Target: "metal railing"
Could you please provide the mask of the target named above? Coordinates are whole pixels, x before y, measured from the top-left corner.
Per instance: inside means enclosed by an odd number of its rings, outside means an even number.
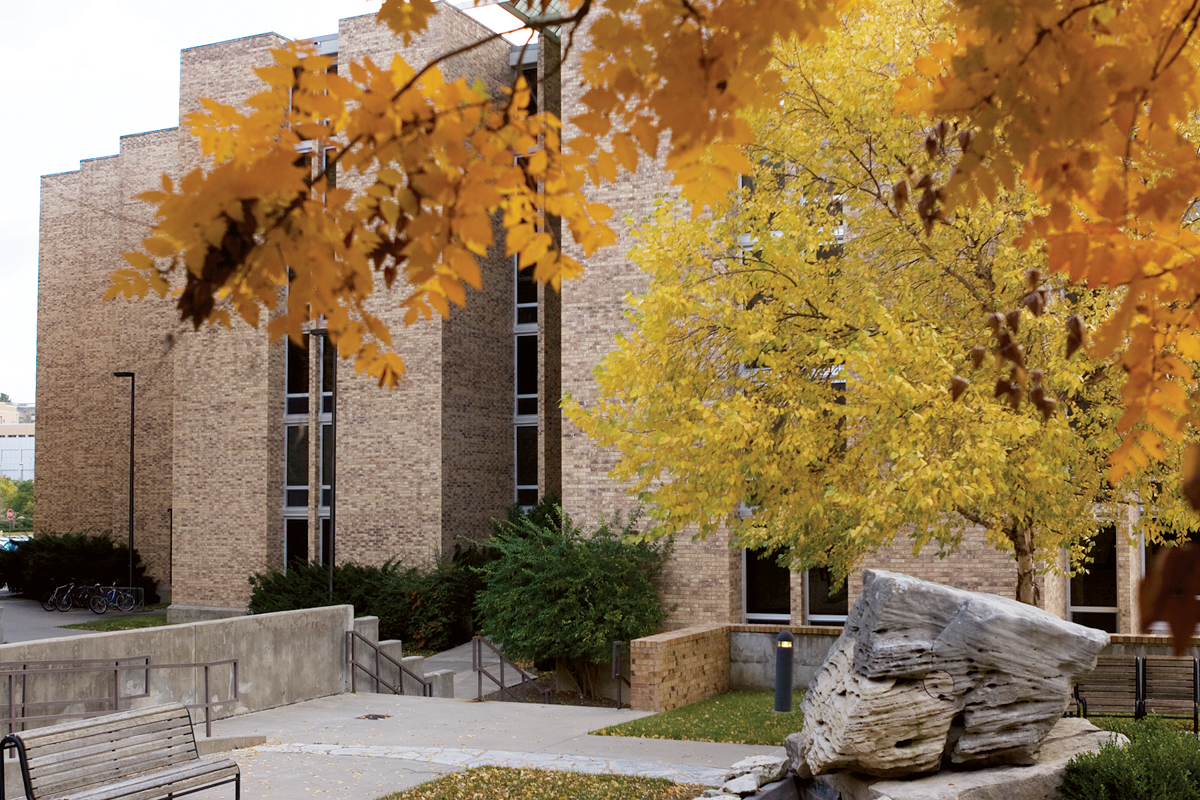
[[[616,708],[620,710],[623,706],[622,697],[622,684],[632,687],[630,680],[621,673],[621,665],[622,661],[620,653],[624,642],[620,641],[613,641],[611,669],[611,676],[616,684]]]
[[[505,672],[506,666],[521,676],[519,699],[515,694],[512,699],[526,702],[528,684],[535,682],[537,676],[525,671],[507,659],[503,653],[484,637],[476,636],[472,638],[472,669],[477,673],[477,701],[483,701],[483,680],[485,676],[499,687],[500,700],[504,700],[506,694],[513,689],[506,685]],[[483,664],[483,646],[490,649],[499,659],[499,678],[491,674]],[[544,703],[553,703],[553,689],[540,689]]]
[[[355,631],[347,631],[346,650],[351,673],[351,692],[357,692],[357,676],[359,669],[375,681],[375,692],[380,693],[380,687],[384,687],[398,695],[404,695],[403,684],[405,675],[422,686],[422,696],[433,697],[433,682],[426,680],[386,653],[382,652],[378,645]],[[395,666],[399,677],[398,684],[394,686],[382,678],[380,665],[381,659]],[[374,670],[357,659],[357,642],[362,642],[374,655]]]
[[[0,720],[0,726],[6,725],[10,734],[18,724],[23,731],[29,723],[98,716],[121,711],[121,703],[150,697],[150,673],[155,670],[186,669],[204,669],[204,702],[184,704],[189,710],[204,708],[206,736],[211,737],[211,714],[213,708],[239,699],[238,660],[232,659],[210,662],[175,664],[151,664],[149,655],[110,659],[83,659],[0,663],[0,680],[7,681],[7,717]],[[40,675],[59,677],[87,673],[102,674],[111,673],[111,694],[93,697],[41,700],[28,700],[31,678]],[[222,700],[212,700],[210,685],[210,668],[229,665],[232,671],[232,697]],[[70,706],[79,704],[102,704],[107,707],[85,712],[61,712],[29,714],[29,710],[35,710],[57,706]],[[122,692],[122,675],[129,672],[144,672],[143,689],[139,692]]]

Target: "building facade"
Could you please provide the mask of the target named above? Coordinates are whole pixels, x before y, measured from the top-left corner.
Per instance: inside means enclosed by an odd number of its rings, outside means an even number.
[[[634,510],[624,486],[608,477],[615,454],[599,448],[561,417],[557,400],[565,391],[586,404],[596,394],[591,371],[624,327],[625,296],[644,287],[645,278],[627,257],[635,222],[649,215],[657,194],[670,191],[669,176],[653,163],[592,193],[616,209],[618,244],[586,260],[587,277],[565,282],[559,295],[529,281],[497,247],[484,261],[484,288],[444,319],[404,328],[392,297],[377,301],[409,371],[399,389],[388,392],[336,362],[321,335],[272,343],[265,331],[250,328],[182,330],[170,300],[101,303],[108,277],[137,246],[152,220],[150,207],[132,197],[158,185],[163,172],[179,177],[201,163],[197,143],[179,127],[122,137],[119,155],[83,161],[78,171],[43,177],[38,327],[37,527],[42,530],[125,530],[128,525],[128,451],[134,441],[134,541],[177,618],[242,613],[249,598],[248,575],[303,559],[329,559],[377,563],[393,557],[415,564],[451,552],[458,540],[484,538],[509,505],[557,493],[572,517],[585,524]],[[830,596],[828,575],[791,573],[731,545],[728,535],[701,541],[679,540],[660,586],[672,628],[704,622],[780,621],[836,624],[858,591],[858,580]],[[560,69],[558,40],[550,34],[524,53],[496,39],[447,61],[442,72],[503,86],[518,69],[537,81],[536,103],[568,116],[580,107],[583,88],[575,76],[585,31]],[[1041,578],[1043,605],[1057,613],[1124,631],[1132,629],[1142,554],[1116,534],[1108,566],[1075,583],[1054,575]],[[283,37],[267,34],[188,49],[181,54],[180,118],[200,108],[201,96],[236,104],[258,88],[253,68],[268,63]],[[864,565],[1011,596],[1017,579],[1013,560],[969,532],[955,556],[911,555],[905,545],[871,556]],[[401,44],[370,15],[342,20],[337,33],[313,41],[343,64],[365,58],[388,64]],[[402,51],[413,64],[484,38],[491,32],[445,3],[428,30]]]

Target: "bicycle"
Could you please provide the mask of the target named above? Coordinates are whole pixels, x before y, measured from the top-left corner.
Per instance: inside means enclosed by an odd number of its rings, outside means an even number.
[[[92,586],[78,585],[72,583],[65,593],[60,593],[56,600],[55,607],[60,611],[65,612],[75,608],[88,608],[98,615],[107,612],[108,602],[105,598],[98,584]]]
[[[114,606],[121,612],[130,612],[136,607],[136,600],[132,592],[122,588],[117,588],[115,581],[112,586],[103,588],[103,595],[109,606]]]
[[[58,587],[51,592],[45,595],[41,599],[41,604],[44,610],[48,611],[52,611],[56,609],[59,596],[68,592],[74,584],[67,584]]]

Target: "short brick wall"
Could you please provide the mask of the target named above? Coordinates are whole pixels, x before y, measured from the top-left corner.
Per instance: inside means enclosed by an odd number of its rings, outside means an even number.
[[[1144,657],[1149,655],[1158,656],[1174,656],[1173,639],[1170,635],[1146,634],[1111,634],[1110,644],[1101,651],[1102,656],[1118,656],[1123,655]],[[1192,637],[1183,655],[1187,657],[1200,657],[1200,637]]]
[[[634,710],[660,712],[683,706],[730,690],[730,624],[708,624],[681,629],[634,640],[630,645],[632,674],[631,705]]]

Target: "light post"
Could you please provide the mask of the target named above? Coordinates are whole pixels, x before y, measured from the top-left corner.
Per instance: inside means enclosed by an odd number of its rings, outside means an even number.
[[[792,711],[793,701],[793,649],[795,638],[788,630],[782,630],[776,638],[776,664],[775,701],[774,712],[787,713]]]
[[[133,577],[134,527],[134,450],[135,396],[135,373],[130,371],[119,371],[112,373],[114,377],[130,379],[130,417],[129,440],[129,527],[128,536],[129,568],[128,589],[133,590]]]

